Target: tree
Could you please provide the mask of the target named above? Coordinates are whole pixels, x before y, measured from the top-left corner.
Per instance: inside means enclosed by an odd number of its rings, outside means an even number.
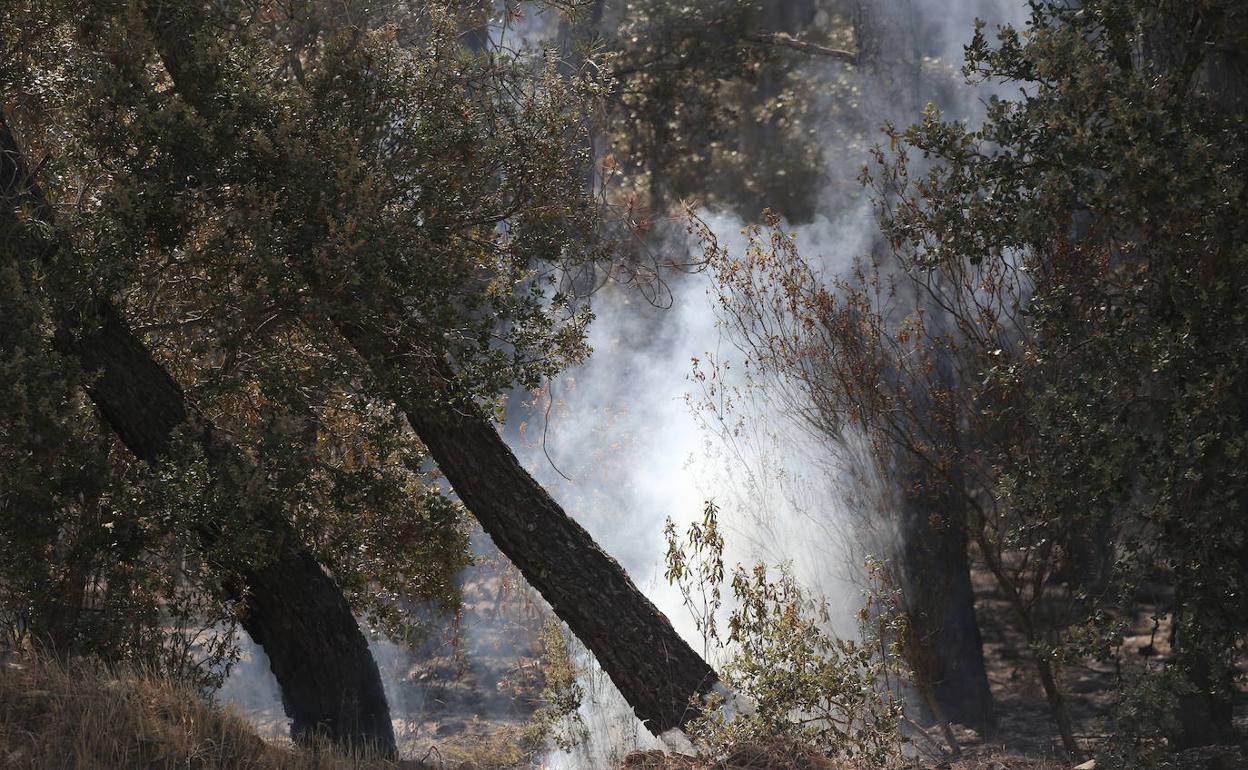
[[[264,554],[250,559],[216,549],[228,530],[219,520],[199,524],[202,547],[227,575],[222,586],[229,599],[242,604],[241,624],[266,652],[282,692],[295,738],[307,741],[320,734],[343,744],[394,754],[395,740],[380,676],[351,610],[334,581],[300,542],[280,507],[261,492],[254,500],[233,490],[217,492],[238,503],[252,537],[260,536]],[[180,387],[146,350],[107,298],[98,298],[83,307],[63,307],[54,311],[56,330],[52,343],[58,353],[82,368],[86,389],[106,422],[136,457],[154,466],[178,459],[177,438],[187,435],[203,454],[216,484],[239,485],[246,491],[258,474],[253,467],[185,403]],[[59,240],[38,229],[55,227],[51,212],[30,175],[4,116],[0,113],[0,179],[4,180],[6,246],[16,260],[30,261],[47,270],[64,257]]]
[[[299,408],[307,392],[341,387],[398,410],[463,500],[499,545],[600,660],[642,719],[657,733],[681,725],[697,711],[690,701],[714,685],[715,676],[625,575],[522,469],[490,423],[491,400],[504,388],[535,385],[566,362],[586,354],[581,333],[589,316],[555,285],[561,269],[600,259],[592,213],[579,186],[563,117],[575,98],[568,81],[525,62],[463,50],[456,17],[433,4],[351,17],[354,24],[340,24],[316,4],[277,9],[149,3],[132,10],[91,6],[80,40],[84,49],[118,72],[110,104],[125,104],[127,116],[83,110],[84,142],[120,167],[115,188],[143,198],[107,195],[93,212],[111,249],[130,236],[141,246],[116,278],[121,287],[149,286],[162,314],[196,314],[199,333],[187,340],[164,338],[175,357],[192,357],[233,378],[230,362],[248,354],[253,370],[239,379],[277,403]],[[300,365],[279,373],[253,350]],[[151,286],[136,267],[156,263],[163,276]],[[313,362],[289,354],[291,344]]]
[[[843,116],[853,84],[840,65],[829,75],[827,55],[842,63],[850,53],[823,44],[825,37],[846,38],[848,23],[823,31],[814,22],[820,9],[836,19],[836,3],[807,1],[725,0],[684,5],[649,1],[623,4],[607,3],[595,36],[585,35],[583,47],[601,52],[613,86],[601,99],[604,116],[598,129],[609,139],[612,168],[610,192],[647,216],[661,217],[678,201],[693,198],[752,219],[767,205],[795,221],[807,221],[816,213],[822,175],[821,132],[828,129],[827,111]]]
[[[886,553],[911,620],[909,644],[905,648],[919,694],[918,712],[922,721],[956,721],[987,731],[994,721],[970,576],[965,491],[969,483],[956,459],[966,438],[961,406],[949,397],[967,374],[941,344],[925,348],[917,360],[911,344],[888,349],[891,339],[915,334],[910,324],[916,314],[938,325],[941,311],[922,289],[890,291],[888,285],[906,270],[889,262],[887,244],[877,236],[861,276],[869,286],[850,278],[829,287],[799,255],[773,215],[766,223],[773,231],[770,243],[760,240],[761,230],[749,229],[750,244],[744,256],[730,255],[715,248],[713,235],[706,231],[709,259],[728,323],[756,371],[802,425],[814,431],[851,462],[862,461],[860,448],[866,433],[868,476],[884,479],[884,497],[872,501],[877,521],[862,522],[859,535],[875,553]],[[849,63],[862,102],[851,119],[842,118],[848,147],[864,147],[878,128],[908,121],[921,112],[923,94],[943,92],[944,82],[921,69],[923,53],[917,15],[906,2],[857,3],[852,20],[856,47],[837,64]],[[854,194],[833,189],[822,205],[853,206]],[[834,297],[842,290],[850,296],[842,303]],[[946,334],[937,326],[929,330],[937,338]],[[886,294],[878,305],[871,292]]]
[[[1088,522],[1111,521],[1120,612],[1136,606],[1132,590],[1142,579],[1162,577],[1175,591],[1160,609],[1178,629],[1172,669],[1188,682],[1176,692],[1184,720],[1171,738],[1180,746],[1222,739],[1229,733],[1229,698],[1236,646],[1243,638],[1244,488],[1239,467],[1243,378],[1228,342],[1241,338],[1243,316],[1232,296],[1243,277],[1243,90],[1220,74],[1235,67],[1248,28],[1244,10],[1234,3],[1179,4],[1086,2],[1074,9],[1052,2],[1035,5],[1026,35],[1007,27],[994,47],[981,33],[968,50],[967,72],[976,79],[1025,85],[1018,98],[992,100],[984,127],[973,131],[932,114],[904,137],[915,152],[940,161],[922,176],[908,177],[903,154],[886,179],[901,196],[883,218],[891,241],[919,270],[971,278],[964,306],[983,328],[1016,329],[980,363],[976,403],[1001,441],[986,457],[1004,543],[1017,554],[1039,554],[1049,562],[1089,530]],[[1075,602],[1094,634],[1093,651],[1107,656],[1116,640],[1097,603]],[[984,304],[977,277],[985,273],[1011,273],[1012,296]]]

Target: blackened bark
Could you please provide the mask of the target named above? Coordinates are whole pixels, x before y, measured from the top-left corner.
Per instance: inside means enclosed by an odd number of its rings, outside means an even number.
[[[699,701],[719,680],[713,669],[678,635],[667,618],[637,588],[619,564],[596,544],[590,535],[559,506],[536,480],[523,468],[495,428],[471,407],[453,408],[454,396],[448,391],[432,401],[396,388],[391,394],[404,411],[412,427],[465,505],[503,552],[591,652],[641,720],[654,735],[683,726],[699,715]],[[440,366],[425,355],[351,324],[341,322],[338,328],[384,382],[431,382],[429,371],[411,371],[407,368],[423,360],[438,380]]]
[[[243,512],[255,531],[264,533],[268,558],[262,563],[229,564],[239,578],[226,589],[243,606],[242,625],[266,653],[280,687],[295,739],[305,742],[320,735],[342,745],[394,755],[396,744],[379,672],[356,621],[341,591],[299,539],[279,506],[263,497],[242,502]],[[118,310],[105,298],[98,298],[86,308],[54,308],[57,327],[53,344],[58,352],[78,362],[91,379],[87,391],[106,422],[135,456],[154,465],[172,459],[174,439],[181,431],[200,445],[219,483],[229,484],[253,477],[255,471],[236,449],[216,436],[207,421],[188,406],[179,386],[130,330]],[[15,139],[0,113],[0,194],[8,218],[22,205],[36,207],[46,223],[52,216],[33,180],[29,179]],[[14,245],[50,265],[60,249],[60,243],[14,224],[14,231],[23,235]],[[219,528],[210,525],[198,532],[208,552],[219,537]]]
[[[939,717],[987,732],[993,725],[993,705],[983,656],[982,639],[975,612],[968,554],[967,518],[956,470],[946,475],[937,473],[924,459],[899,448],[891,461],[892,476],[899,481],[897,565],[905,606],[911,623],[913,648],[908,657],[921,689],[938,707],[920,715],[925,722]],[[867,130],[874,131],[887,122],[901,127],[917,118],[922,106],[918,13],[912,0],[863,0],[858,5],[855,22]],[[899,383],[895,386],[915,397],[912,431],[940,457],[958,456],[952,416],[940,413],[925,395],[926,383]],[[932,384],[938,388],[956,387],[949,361],[936,361]],[[932,307],[930,324],[941,324],[942,311]],[[920,291],[914,301],[916,309],[926,302]]]
[[[276,502],[262,498],[245,502],[252,530],[264,533],[266,556],[259,564],[244,563],[226,565],[238,573],[238,582],[228,587],[230,598],[243,604],[242,624],[255,642],[263,647],[280,688],[294,739],[306,743],[321,735],[337,744],[395,754],[395,739],[379,671],[360,628],[338,586],[303,545]],[[170,456],[171,441],[179,430],[192,429],[219,482],[241,486],[256,472],[236,450],[217,438],[203,418],[189,412],[178,385],[134,336],[110,302],[98,301],[91,325],[76,333],[61,325],[54,343],[59,352],[77,359],[93,379],[87,390],[105,419],[136,457],[155,464]],[[209,550],[220,532],[209,526],[201,534]]]
[[[698,702],[719,680],[714,671],[676,632],[668,620],[633,583],[618,563],[603,551],[580,525],[576,523],[522,467],[491,423],[445,385],[453,380],[440,353],[416,349],[400,336],[380,333],[361,325],[331,304],[330,311],[340,333],[371,367],[384,391],[405,413],[411,425],[456,492],[495,543],[597,659],[643,723],[656,735],[685,725],[699,714]],[[160,56],[180,95],[207,120],[217,119],[216,90],[222,76],[211,59],[196,60],[191,41],[204,24],[190,4],[174,15],[157,2],[146,9]],[[317,293],[331,297],[335,293],[307,263],[294,264]],[[397,306],[394,319],[407,315]]]
[[[1233,718],[1235,683],[1233,671],[1224,666],[1216,666],[1211,662],[1217,658],[1217,652],[1203,649],[1198,644],[1190,644],[1184,637],[1183,629],[1176,624],[1174,644],[1176,659],[1193,688],[1192,692],[1181,694],[1178,699],[1179,732],[1174,738],[1176,748],[1183,749],[1234,742],[1235,734]]]
[[[707,692],[718,680],[716,674],[675,631],[668,620],[635,586],[617,562],[599,548],[586,531],[570,517],[521,466],[494,428],[481,418],[444,414],[434,415],[408,411],[413,427],[461,498],[495,542],[593,654],[643,722],[654,734],[681,727],[700,713],[690,700]]]
[[[902,591],[915,647],[910,661],[920,682],[920,688],[928,692],[938,707],[922,721],[942,719],[970,726],[983,733],[993,726],[993,704],[982,651],[983,644],[974,609],[974,594],[970,579],[965,513],[946,481],[914,467],[914,459],[903,458],[902,463],[909,466],[909,473],[902,468],[897,476],[908,480],[908,488],[901,491],[899,520]]]
[[[1208,655],[1193,654],[1188,650],[1180,650],[1179,659],[1186,669],[1185,673],[1195,692],[1182,694],[1178,698],[1179,732],[1175,738],[1175,748],[1188,749],[1201,746],[1233,743],[1235,739],[1233,694],[1235,690],[1234,678],[1228,674],[1216,680],[1212,673]]]

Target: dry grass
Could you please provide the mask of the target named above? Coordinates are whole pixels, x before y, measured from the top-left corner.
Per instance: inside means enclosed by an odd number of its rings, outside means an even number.
[[[623,770],[886,770],[882,768],[849,762],[831,760],[804,746],[788,742],[775,741],[764,743],[746,743],[735,748],[722,760],[709,762],[678,754],[666,755],[660,751],[633,752],[624,759]],[[1065,770],[1070,766],[1050,761],[1026,758],[1004,752],[986,752],[980,756],[965,758],[951,762],[945,761],[899,760],[886,766],[888,770]]]
[[[523,726],[501,725],[494,723],[468,723],[460,734],[440,739],[435,747],[428,750],[423,757],[434,768],[456,770],[510,770],[514,768],[534,768],[535,752],[525,746]]]
[[[416,770],[425,764],[349,757],[327,750],[313,752],[263,741],[239,714],[207,703],[192,690],[156,676],[132,671],[111,672],[85,663],[63,665],[40,659],[22,659],[0,664],[0,767],[18,770],[96,770],[112,768],[148,770]],[[777,743],[741,745],[722,761],[712,762],[658,752],[634,752],[624,760],[627,770],[864,770],[842,763],[832,762],[799,745]],[[470,735],[448,742],[426,758],[434,767],[478,770],[531,765],[532,759],[519,749],[519,734],[488,736]],[[950,770],[1059,770],[1062,765],[985,750],[982,755],[947,764],[930,763],[906,764],[906,768],[934,766]]]
[[[364,758],[354,758],[327,751],[312,752],[264,742],[238,714],[209,704],[194,691],[161,678],[131,671],[109,672],[85,663],[61,664],[39,659],[21,659],[0,664],[0,766],[17,770],[98,770],[102,768],[204,770],[212,768],[258,770],[380,770],[405,766]]]

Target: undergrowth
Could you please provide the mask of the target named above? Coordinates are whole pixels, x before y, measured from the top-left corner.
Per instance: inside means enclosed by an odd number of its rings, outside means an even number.
[[[405,766],[365,757],[351,757],[323,746],[311,751],[264,742],[238,713],[206,702],[191,686],[135,669],[112,670],[83,661],[64,663],[26,655],[0,664],[0,766],[14,770],[98,770],[103,767],[143,770],[381,770]]]
[[[680,589],[708,646],[727,661],[719,669],[724,683],[735,692],[735,704],[718,694],[688,731],[708,757],[727,757],[743,746],[782,743],[822,757],[858,760],[876,767],[901,756],[907,739],[902,730],[903,710],[899,690],[906,675],[899,646],[905,637],[905,619],[889,587],[882,583],[883,570],[869,569],[873,584],[859,618],[857,638],[840,638],[829,631],[830,619],[826,603],[805,593],[784,565],[756,564],[749,568],[737,564],[730,576],[731,601],[725,624],[716,620],[723,606],[723,541],[714,504],[707,503],[702,521],[693,524],[682,542],[670,520],[667,527],[667,579]]]

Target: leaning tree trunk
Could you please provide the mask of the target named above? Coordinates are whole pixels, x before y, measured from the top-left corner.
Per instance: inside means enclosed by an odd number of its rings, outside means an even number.
[[[891,460],[892,476],[899,482],[897,513],[897,571],[912,632],[913,649],[908,657],[925,700],[925,719],[951,720],[986,732],[993,725],[993,710],[970,579],[965,508],[956,489],[959,479],[938,478],[921,459],[899,448]],[[911,0],[861,0],[855,21],[863,94],[863,114],[868,131],[877,131],[885,122],[901,127],[916,119],[921,111],[921,49],[917,30],[918,12]],[[956,454],[951,420],[936,414],[932,403],[918,403],[910,430],[923,434],[927,444],[940,454]],[[952,376],[947,361],[939,361],[936,387],[952,387]],[[922,296],[916,296],[914,310],[924,303]],[[933,323],[939,323],[939,314],[933,314]]]
[[[617,562],[599,548],[588,533],[562,510],[546,491],[523,469],[495,429],[482,418],[446,413],[407,411],[411,424],[459,495],[497,544],[596,658],[645,725],[656,734],[682,726],[699,714],[695,699],[717,683],[716,674],[675,631],[665,616],[638,590]]]
[[[406,389],[397,388],[391,393],[444,475],[502,553],[510,559],[596,659],[647,728],[656,735],[683,726],[699,715],[701,698],[719,682],[716,673],[676,632],[667,618],[641,593],[618,563],[603,551],[577,522],[570,518],[537,481],[523,468],[495,428],[469,404],[456,408],[453,392],[413,398]],[[429,359],[397,342],[354,325],[340,322],[339,330],[385,382],[431,382],[429,372],[405,371],[411,363]],[[442,367],[435,362],[431,366],[436,381]]]
[[[498,546],[596,658],[646,727],[657,735],[681,727],[699,714],[700,699],[719,681],[715,672],[676,632],[668,620],[633,583],[629,577],[521,466],[498,432],[473,404],[467,404],[441,385],[452,381],[445,359],[357,323],[331,306],[338,330],[372,368],[387,394],[405,413],[411,425],[454,490]],[[146,9],[159,54],[179,94],[208,121],[219,119],[219,73],[213,60],[196,55],[193,43],[203,24],[193,2],[172,13],[159,2]],[[309,263],[293,265],[319,294],[334,296]]]
[[[229,598],[242,604],[242,626],[266,652],[296,739],[304,742],[320,735],[347,747],[396,753],[395,737],[377,665],[340,589],[298,538],[277,502],[263,498],[239,502],[251,531],[263,533],[270,556],[261,563],[240,562],[224,565],[238,577],[227,588]],[[180,387],[141,343],[109,300],[99,297],[84,308],[56,308],[55,349],[78,363],[89,376],[88,393],[105,421],[136,457],[153,464],[172,459],[174,436],[187,429],[198,442],[219,485],[253,477],[256,469],[233,447],[217,436],[204,418],[187,405]],[[5,226],[18,234],[17,249],[50,265],[61,243],[20,225],[13,211],[24,204],[40,211],[40,219],[51,224],[51,212],[25,166],[14,137],[0,113],[0,196],[4,201]],[[198,532],[209,552],[222,533],[213,526]]]

